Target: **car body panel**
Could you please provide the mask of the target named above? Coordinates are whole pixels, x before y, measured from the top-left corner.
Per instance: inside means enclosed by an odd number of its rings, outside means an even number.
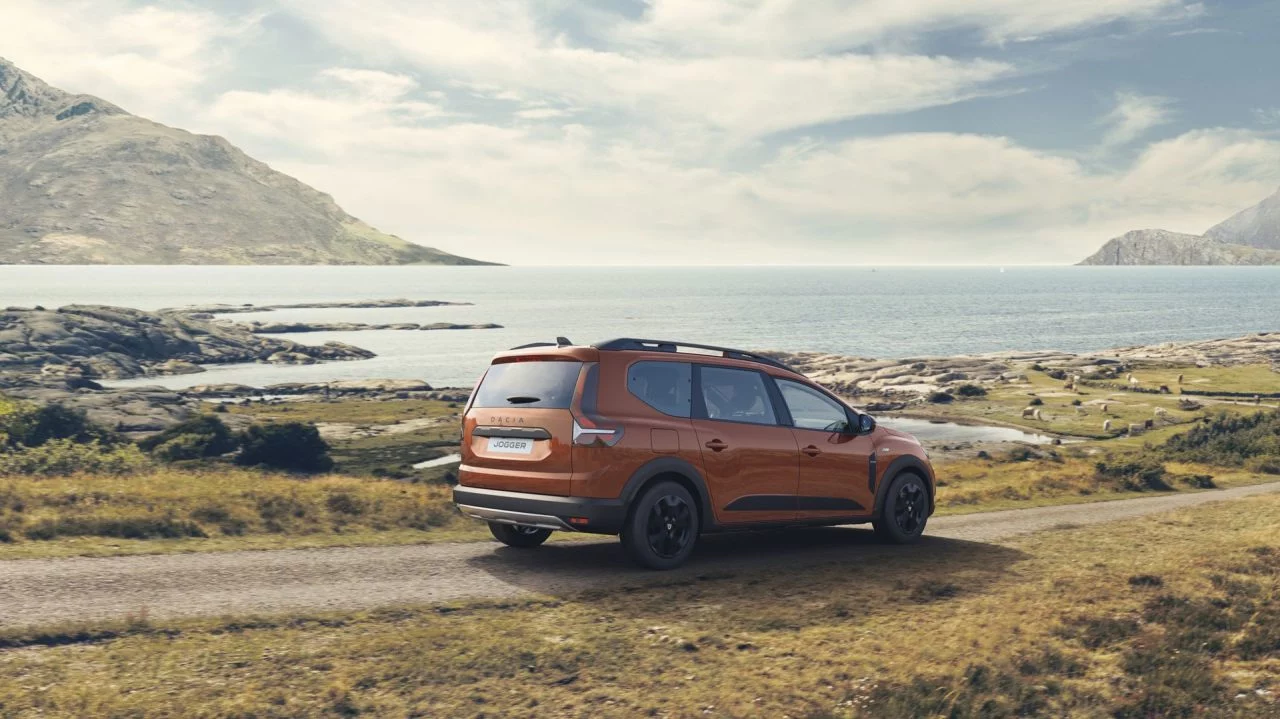
[[[675,479],[689,486],[703,513],[702,530],[870,521],[880,510],[884,489],[898,471],[914,471],[923,475],[933,496],[934,476],[923,448],[910,435],[879,426],[869,434],[795,428],[774,383],[770,382],[777,424],[757,424],[709,418],[690,388],[689,417],[662,412],[629,389],[628,378],[639,362],[662,362],[749,370],[770,379],[800,383],[833,399],[856,421],[857,413],[835,395],[799,374],[761,361],[688,352],[600,349],[578,346],[535,346],[498,353],[492,362],[570,361],[583,363],[571,408],[506,407],[494,408],[467,406],[463,423],[462,462],[456,496],[458,504],[521,516],[556,512],[554,519],[577,531],[618,532],[628,504],[647,482],[662,478]],[[484,431],[546,430],[548,437],[536,439],[530,455],[513,455],[491,452]],[[612,446],[587,446],[573,443],[574,426],[580,419],[582,426],[618,427],[623,431]],[[594,394],[589,409],[581,404],[591,366],[595,368]],[[724,447],[718,451],[705,446],[718,440]],[[689,373],[696,386],[699,370]]]

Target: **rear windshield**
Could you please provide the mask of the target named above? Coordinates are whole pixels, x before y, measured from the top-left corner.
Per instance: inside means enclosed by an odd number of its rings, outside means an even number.
[[[566,409],[570,407],[582,363],[575,361],[518,361],[495,364],[491,366],[477,390],[472,406],[479,408],[508,408],[517,407]]]

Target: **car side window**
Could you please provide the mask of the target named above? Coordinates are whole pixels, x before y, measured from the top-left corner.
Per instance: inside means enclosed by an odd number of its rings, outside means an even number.
[[[629,392],[658,411],[668,415],[687,418],[691,416],[691,364],[681,362],[650,361],[641,361],[630,366],[627,379]]]
[[[776,414],[772,405],[764,379],[759,372],[719,367],[702,366],[700,370],[701,391],[709,419],[768,425],[777,424]]]
[[[778,379],[777,385],[791,415],[794,426],[798,428],[834,432],[843,432],[849,429],[848,417],[845,409],[836,402],[822,393],[810,387],[793,381]]]

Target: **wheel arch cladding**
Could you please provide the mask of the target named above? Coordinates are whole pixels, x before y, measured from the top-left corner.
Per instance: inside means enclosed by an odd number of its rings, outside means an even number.
[[[641,493],[657,482],[671,480],[681,484],[689,491],[696,505],[700,522],[700,530],[705,530],[716,526],[710,498],[703,477],[696,467],[687,461],[676,457],[661,457],[649,461],[634,472],[624,487],[622,495],[628,514]]]
[[[928,463],[913,455],[901,455],[888,465],[882,473],[882,478],[877,483],[877,490],[874,511],[876,515],[880,514],[889,489],[898,475],[907,472],[920,476],[925,483],[928,491],[930,515],[934,511],[935,490],[934,475]]]

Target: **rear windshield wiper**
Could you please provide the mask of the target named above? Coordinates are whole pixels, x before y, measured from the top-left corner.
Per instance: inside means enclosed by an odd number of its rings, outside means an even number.
[[[526,396],[512,396],[505,399],[512,404],[525,404],[538,402],[542,401],[540,397]]]

